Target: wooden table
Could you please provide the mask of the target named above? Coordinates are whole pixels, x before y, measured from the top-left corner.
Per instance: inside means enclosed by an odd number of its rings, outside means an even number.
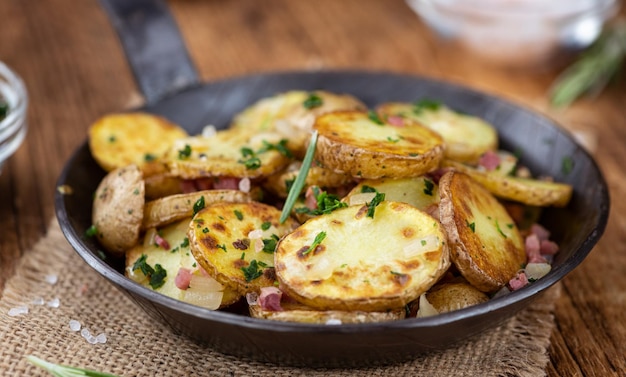
[[[498,95],[556,118],[567,128],[589,134],[598,144],[595,155],[608,180],[613,201],[609,223],[604,236],[589,257],[563,281],[563,293],[556,305],[556,328],[551,336],[549,376],[599,375],[623,375],[626,371],[626,237],[626,179],[624,164],[626,157],[626,80],[622,79],[596,98],[582,100],[566,110],[549,109],[546,92],[556,73],[550,70],[525,71],[488,67],[485,62],[440,44],[402,0],[386,1],[360,0],[340,1],[181,1],[169,2],[203,80],[209,80],[265,71],[331,68],[359,68],[425,75],[463,84]],[[0,2],[0,59],[17,70],[24,79],[30,93],[29,132],[25,143],[9,161],[0,177],[0,289],[14,272],[20,257],[43,236],[54,214],[53,198],[56,180],[65,162],[76,147],[85,140],[87,128],[96,118],[106,113],[139,105],[142,101],[113,29],[97,1],[52,0],[37,2],[7,0]]]

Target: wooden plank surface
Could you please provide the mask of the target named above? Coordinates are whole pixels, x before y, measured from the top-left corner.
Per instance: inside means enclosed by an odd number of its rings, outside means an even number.
[[[496,67],[437,40],[402,1],[351,0],[347,1],[217,1],[181,0],[169,2],[203,80],[211,80],[258,72],[301,69],[356,68],[418,74],[463,84],[504,97],[553,117],[570,130],[585,133],[598,146],[594,153],[609,183],[612,205],[610,218],[604,237],[585,261],[564,279],[562,296],[556,304],[556,327],[551,337],[549,376],[618,376],[626,374],[626,209],[626,168],[626,81],[623,76],[597,98],[584,100],[565,110],[550,109],[545,94],[558,71],[554,69],[523,71]],[[20,257],[43,235],[54,214],[53,198],[55,183],[64,163],[78,145],[84,141],[89,123],[106,113],[138,105],[142,101],[114,32],[97,1],[50,0],[35,2],[31,0],[2,0],[1,5],[0,59],[17,70],[24,79],[30,93],[29,132],[26,141],[5,166],[0,177],[0,289],[13,273]]]

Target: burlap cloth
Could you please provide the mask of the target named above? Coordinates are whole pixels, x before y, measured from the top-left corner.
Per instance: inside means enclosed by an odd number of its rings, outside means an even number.
[[[354,369],[315,369],[286,367],[235,358],[201,346],[160,326],[125,296],[84,263],[63,237],[57,222],[53,221],[46,236],[21,260],[16,273],[7,283],[0,299],[0,376],[47,376],[46,372],[37,369],[25,360],[25,355],[34,355],[49,361],[103,371],[127,377],[134,376],[358,376],[543,376],[548,360],[547,349],[554,324],[553,316],[554,302],[559,293],[559,286],[552,288],[531,306],[497,328],[444,351],[425,354],[412,361],[397,365]],[[104,333],[107,337],[106,343],[91,344],[77,332],[70,331],[69,321],[73,319],[78,321],[94,335]],[[10,309],[27,305],[28,313],[15,316],[9,315]],[[58,281],[52,285],[50,276],[58,276]],[[58,308],[54,303],[58,297]]]

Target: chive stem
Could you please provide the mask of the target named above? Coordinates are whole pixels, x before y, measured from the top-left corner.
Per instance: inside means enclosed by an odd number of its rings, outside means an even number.
[[[303,162],[296,179],[290,189],[281,214],[280,221],[281,224],[285,222],[290,215],[292,209],[300,193],[304,186],[313,158],[316,147],[318,132],[315,130],[312,135]]]

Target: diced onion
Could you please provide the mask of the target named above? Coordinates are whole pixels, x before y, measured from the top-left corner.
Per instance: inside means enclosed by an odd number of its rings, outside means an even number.
[[[202,131],[202,137],[207,138],[209,138],[215,136],[217,133],[216,127],[213,125],[208,125],[204,127]]]
[[[263,231],[260,229],[256,229],[248,233],[247,237],[252,240],[257,239],[261,239],[263,236]]]
[[[549,273],[551,269],[551,265],[547,263],[528,263],[525,268],[525,272],[528,279],[537,280]]]
[[[331,277],[334,271],[334,265],[330,263],[329,258],[317,258],[309,270],[305,270],[304,275],[306,279],[311,280],[323,280]]]
[[[241,179],[238,184],[238,189],[243,192],[247,193],[250,192],[251,186],[251,182],[249,178],[245,177],[246,178]]]
[[[350,206],[366,204],[372,201],[376,194],[375,192],[368,192],[364,193],[360,193],[350,196],[349,200],[349,204]]]
[[[149,228],[146,232],[144,237],[143,246],[146,248],[154,245],[155,243],[155,237],[157,234],[157,229],[153,227],[154,228]]]
[[[200,292],[205,292],[209,293],[210,292],[223,291],[223,286],[213,278],[209,276],[199,275],[193,274],[189,283],[189,287],[194,289]]]
[[[439,314],[438,310],[427,300],[426,295],[425,293],[420,296],[419,301],[419,308],[417,312],[416,317],[419,318],[431,316]]]
[[[221,304],[223,296],[223,292],[219,291],[211,292],[200,291],[196,289],[190,287],[190,288],[182,292],[184,292],[183,300],[186,302],[213,310],[215,310],[219,308]]]
[[[408,244],[403,248],[404,256],[407,258],[411,258],[424,253],[435,250],[439,249],[440,245],[440,239],[435,235],[430,234],[423,238],[417,239],[413,241]]]

